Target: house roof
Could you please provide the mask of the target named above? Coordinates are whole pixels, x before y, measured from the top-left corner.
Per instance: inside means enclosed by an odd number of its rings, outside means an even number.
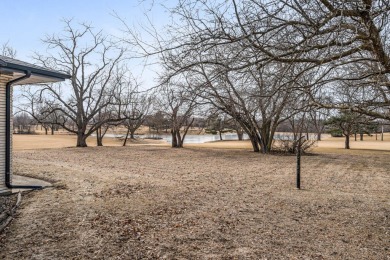
[[[0,55],[0,75],[3,74],[10,76],[12,76],[9,81],[19,78],[24,75],[26,71],[32,72],[30,77],[20,81],[17,83],[18,85],[29,84],[45,83],[62,81],[71,77],[69,74],[68,74],[53,70],[15,59]]]

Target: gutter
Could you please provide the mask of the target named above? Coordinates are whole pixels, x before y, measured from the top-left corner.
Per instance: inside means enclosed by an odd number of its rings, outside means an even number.
[[[38,66],[32,64],[28,64],[14,59],[11,60],[13,61],[4,60],[0,59],[0,66],[6,68],[10,69],[13,71],[17,71],[24,72],[29,71],[33,73],[35,75],[44,76],[53,78],[62,79],[62,80],[71,78],[71,76],[67,74],[56,71],[51,70]]]
[[[31,77],[31,72],[30,70],[26,70],[24,71],[25,75],[16,79],[9,81],[6,85],[6,125],[5,129],[6,133],[6,138],[5,142],[6,148],[6,154],[5,177],[5,183],[6,187],[10,189],[14,188],[21,189],[41,189],[44,187],[40,186],[17,185],[12,185],[11,180],[10,165],[11,167],[11,86],[16,83],[23,80]]]

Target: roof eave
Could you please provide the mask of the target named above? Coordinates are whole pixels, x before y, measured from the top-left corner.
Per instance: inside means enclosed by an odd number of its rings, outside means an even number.
[[[61,80],[70,79],[71,77],[70,75],[63,73],[56,72],[52,71],[49,71],[32,67],[25,66],[17,64],[7,63],[5,65],[1,64],[0,65],[2,67],[15,70],[21,72],[29,71],[33,74],[37,74],[37,75],[55,78]]]

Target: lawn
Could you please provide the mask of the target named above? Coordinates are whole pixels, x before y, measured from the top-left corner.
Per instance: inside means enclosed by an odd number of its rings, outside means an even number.
[[[118,259],[157,258],[178,259],[279,259],[283,258],[330,259],[387,259],[390,253],[390,163],[388,151],[337,153],[328,150],[302,158],[302,190],[295,190],[295,157],[283,155],[264,155],[256,154],[247,149],[224,149],[192,147],[183,149],[172,149],[166,146],[141,145],[124,147],[103,147],[21,150],[14,152],[14,173],[46,179],[54,183],[54,187],[25,194],[16,218],[0,238],[0,259],[62,259],[107,258]]]

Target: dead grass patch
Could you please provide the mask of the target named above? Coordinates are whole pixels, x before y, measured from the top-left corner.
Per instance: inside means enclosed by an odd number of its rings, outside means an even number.
[[[303,156],[302,161],[302,191],[294,189],[295,173],[295,156],[262,155],[239,149],[206,149],[196,148],[174,149],[158,146],[130,146],[126,147],[99,147],[21,151],[15,153],[14,166],[19,174],[25,173],[40,178],[47,178],[66,185],[65,189],[51,188],[25,195],[18,216],[1,238],[0,245],[0,258],[19,259],[49,258],[54,259],[76,258],[151,259],[156,258],[179,259],[253,259],[266,258],[273,259],[298,258],[321,259],[335,258],[344,259],[385,259],[389,256],[390,211],[389,207],[390,165],[387,153],[346,154],[324,153],[317,156]]]

